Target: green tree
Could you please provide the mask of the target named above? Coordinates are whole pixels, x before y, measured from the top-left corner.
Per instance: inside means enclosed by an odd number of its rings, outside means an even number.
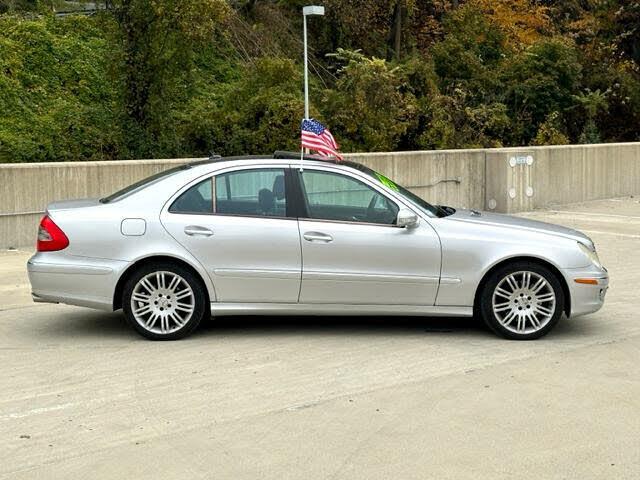
[[[108,43],[94,19],[87,17],[72,17],[56,20],[49,17],[27,19],[9,16],[0,16],[0,127],[0,162],[51,161],[116,158],[120,155],[121,131],[117,117],[114,113],[118,108],[118,93],[108,77]]]
[[[461,85],[476,98],[485,97],[497,90],[495,70],[502,61],[508,51],[505,44],[505,36],[496,25],[482,15],[481,11],[471,5],[466,5],[454,11],[444,20],[444,26],[447,32],[441,42],[435,44],[431,50],[436,72],[440,80],[440,88],[443,92],[452,91]]]
[[[581,134],[579,138],[579,143],[601,143],[601,138],[600,133],[596,124],[596,116],[602,111],[606,111],[608,107],[607,92],[601,92],[600,90],[592,91],[588,90],[572,96],[585,113],[586,120]]]
[[[553,38],[533,44],[504,65],[501,75],[501,80],[505,86],[504,101],[509,110],[509,115],[512,121],[509,143],[517,145],[528,145],[535,136],[541,123],[554,111],[563,112],[574,105],[573,93],[578,89],[582,69],[576,50],[565,41]]]
[[[346,64],[340,69],[335,89],[326,91],[322,109],[325,116],[330,119],[331,130],[343,140],[343,146],[346,151],[364,151],[371,150],[386,151],[395,149],[401,138],[407,131],[415,113],[415,98],[410,94],[403,94],[400,89],[402,83],[399,71],[383,59],[369,58],[358,52],[339,50],[336,58]]]
[[[117,27],[112,36],[116,49],[117,73],[122,83],[124,110],[126,117],[127,145],[131,153],[138,156],[152,155],[164,151],[171,152],[171,147],[176,141],[173,128],[169,121],[171,108],[179,101],[184,101],[194,63],[194,59],[199,49],[207,45],[214,36],[214,30],[227,13],[228,7],[224,0],[115,0],[110,3]]]
[[[569,140],[564,132],[559,112],[555,111],[549,114],[539,128],[533,143],[535,145],[561,145],[568,144]]]
[[[301,94],[302,72],[291,60],[284,59],[264,58],[243,68],[238,78],[224,85],[207,89],[192,98],[186,106],[180,120],[179,131],[184,142],[186,151],[202,155],[213,152],[225,155],[267,153],[286,148],[297,150],[299,146],[299,134],[300,122],[303,116],[304,106]]]

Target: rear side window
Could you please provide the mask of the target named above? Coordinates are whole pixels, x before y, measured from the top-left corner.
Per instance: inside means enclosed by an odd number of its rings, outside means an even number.
[[[266,216],[285,217],[287,213],[287,206],[285,184],[285,173],[283,168],[275,168],[273,169],[264,169],[244,170],[226,173],[215,177],[215,212],[219,214],[255,216]]]
[[[187,190],[171,205],[169,211],[173,213],[191,213],[210,214],[214,212],[212,179],[208,178]]]
[[[287,204],[285,184],[285,172],[281,167],[272,169],[259,169],[243,170],[221,174],[203,181],[195,185],[182,194],[171,206],[169,212],[176,213],[209,214],[213,213],[227,215],[287,217]]]

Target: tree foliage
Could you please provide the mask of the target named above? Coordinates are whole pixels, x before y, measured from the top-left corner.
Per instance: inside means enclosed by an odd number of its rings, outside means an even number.
[[[224,17],[227,11],[227,4],[222,0],[118,0],[113,2],[113,16],[117,27],[112,33],[114,43],[118,45],[115,63],[122,85],[123,100],[126,117],[127,147],[129,151],[141,152],[143,156],[152,154],[156,145],[171,144],[175,142],[172,129],[167,128],[166,120],[176,102],[185,100],[185,82],[191,71],[197,49],[203,47],[212,37],[214,29]]]
[[[327,16],[309,18],[311,103],[312,115],[328,124],[344,151],[436,149],[640,140],[640,6],[628,0],[597,2],[542,0],[387,0],[376,2],[360,0],[324,0]],[[0,0],[0,161],[46,161],[257,153],[299,146],[299,124],[303,113],[302,83],[301,0],[111,0],[108,9],[91,16],[54,17],[51,11],[65,0]]]

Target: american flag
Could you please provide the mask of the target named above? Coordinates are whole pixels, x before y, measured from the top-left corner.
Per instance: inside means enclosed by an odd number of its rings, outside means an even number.
[[[329,130],[319,122],[313,119],[303,119],[301,126],[301,141],[302,147],[317,151],[324,156],[332,156],[340,160],[344,159],[339,152],[339,147]]]

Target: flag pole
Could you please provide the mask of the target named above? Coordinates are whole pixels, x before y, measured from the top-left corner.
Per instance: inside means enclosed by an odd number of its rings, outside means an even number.
[[[324,6],[310,5],[303,7],[303,33],[304,55],[304,120],[309,119],[309,98],[308,75],[308,59],[307,44],[308,46],[307,37],[307,15],[318,15],[323,16],[325,12]],[[303,164],[305,149],[301,145],[300,171],[303,171]]]
[[[304,119],[309,119],[309,103],[308,80],[308,67],[307,36],[307,14],[306,9],[303,9],[303,33],[304,55]]]
[[[303,163],[305,150],[303,146],[302,148],[302,140],[301,143],[301,147],[300,164],[299,171],[302,172],[303,172]]]
[[[308,80],[308,72],[307,31],[307,15],[305,10],[303,7],[303,34],[304,56],[304,116],[303,121],[309,118],[309,103]],[[300,172],[304,171],[303,170],[303,162],[304,160],[305,148],[301,146],[300,167]],[[302,124],[301,127],[302,130]]]

